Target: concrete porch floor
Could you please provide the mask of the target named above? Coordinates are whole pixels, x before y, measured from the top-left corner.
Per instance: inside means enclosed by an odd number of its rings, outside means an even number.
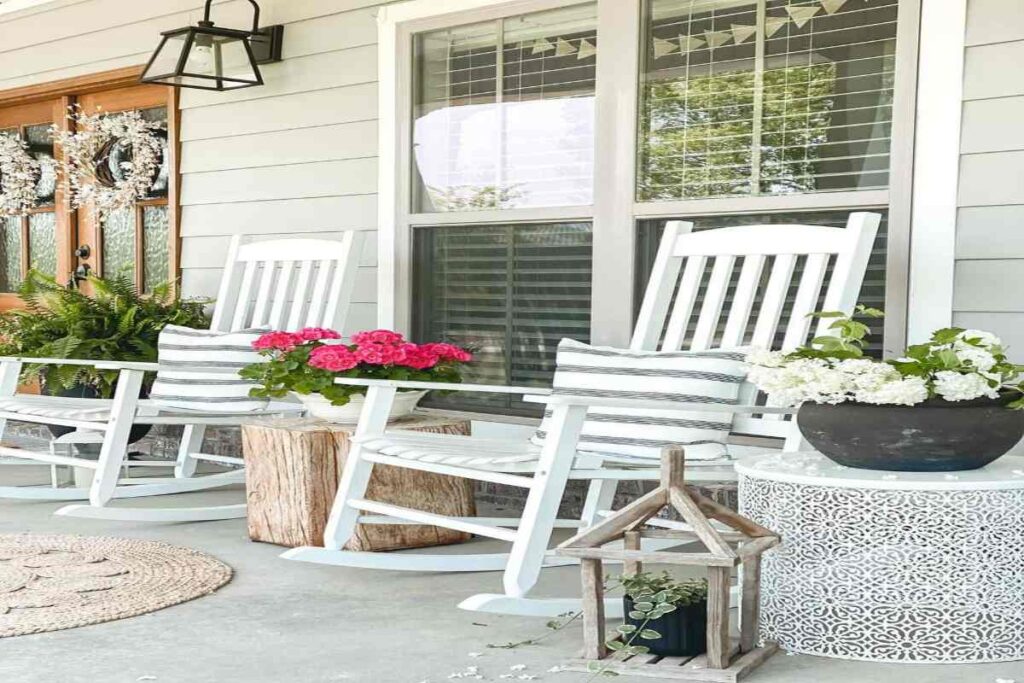
[[[235,568],[234,581],[213,595],[141,617],[65,631],[0,640],[0,681],[14,683],[135,683],[321,683],[343,681],[370,683],[440,683],[474,665],[487,680],[498,681],[501,674],[534,675],[537,681],[573,683],[588,680],[589,674],[548,671],[576,652],[582,636],[576,624],[538,644],[510,650],[487,647],[547,634],[543,620],[476,614],[457,610],[455,605],[470,593],[499,591],[501,577],[495,573],[437,575],[378,572],[301,564],[278,559],[279,547],[247,541],[244,520],[196,524],[151,525],[78,520],[51,516],[59,504],[0,501],[0,533],[28,532],[130,537],[163,541],[206,551]],[[1024,682],[1024,662],[985,665],[951,666],[873,664],[779,654],[748,679],[758,683],[972,683]],[[577,574],[574,568],[547,569],[540,592],[555,595],[577,592]],[[240,490],[179,496],[181,505],[227,504],[241,500]],[[0,471],[8,483],[19,468],[3,467]],[[526,669],[513,672],[509,667],[522,664]],[[174,504],[166,498],[155,505]]]

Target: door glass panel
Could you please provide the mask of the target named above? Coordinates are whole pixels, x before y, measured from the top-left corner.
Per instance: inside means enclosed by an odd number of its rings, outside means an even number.
[[[166,282],[170,279],[169,255],[169,233],[168,210],[166,206],[144,207],[143,216],[144,268],[144,289],[148,292],[153,290],[157,286]]]
[[[821,0],[742,0],[735,2],[651,0],[647,20],[640,131],[638,197],[641,201],[753,195],[770,195],[884,188],[888,186],[898,0],[833,1],[827,8]]]
[[[163,139],[163,155],[160,167],[149,196],[153,198],[160,197],[167,197],[169,181],[169,153],[167,129],[167,107],[157,107],[148,109],[140,110],[142,117],[147,121],[162,124],[159,133]]]
[[[12,292],[16,290],[23,280],[22,265],[22,221],[20,217],[9,216],[0,218],[0,268],[0,292]]]
[[[52,212],[42,212],[29,215],[29,260],[31,267],[39,272],[52,277],[57,274],[57,252],[56,215]]]
[[[124,276],[134,278],[135,270],[135,251],[136,247],[135,220],[135,208],[126,208],[110,212],[102,222],[103,277]]]
[[[37,204],[41,206],[54,205],[57,182],[56,162],[54,158],[54,146],[49,124],[42,124],[25,127],[25,136],[30,152],[40,162],[40,176],[36,185]]]
[[[594,104],[597,44],[595,4],[587,4],[420,34],[415,39],[413,135],[414,181],[413,211],[435,212],[557,206],[587,205],[593,202]]]

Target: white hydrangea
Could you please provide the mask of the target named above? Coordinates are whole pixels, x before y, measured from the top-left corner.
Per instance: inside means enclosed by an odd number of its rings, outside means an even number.
[[[769,394],[774,405],[787,406],[794,406],[807,401],[835,404],[847,400],[852,385],[850,376],[834,367],[827,361],[820,359],[794,359],[779,367],[754,366],[747,377],[762,390]]]
[[[998,387],[992,387],[986,377],[975,373],[966,374],[950,371],[942,371],[935,374],[934,385],[935,392],[942,398],[948,401],[961,401],[970,400],[982,397],[998,398]]]
[[[974,367],[983,372],[989,371],[997,362],[995,358],[990,352],[983,348],[971,345],[961,341],[957,341],[954,345],[953,349],[960,361],[965,362],[970,362]]]
[[[1002,342],[999,337],[989,332],[978,330],[968,329],[958,335],[958,340],[971,340],[981,344],[982,347],[989,348],[995,346],[1002,346]]]
[[[913,406],[926,400],[929,394],[925,379],[918,377],[901,378],[896,372],[896,379],[882,382],[872,388],[866,388],[858,391],[854,398],[857,402],[880,405],[896,405]]]
[[[881,363],[868,359],[849,359],[841,361],[836,367],[851,377],[849,381],[853,384],[852,390],[858,392],[870,392],[878,390],[883,384],[900,380],[901,376],[897,370],[888,364]]]
[[[759,348],[751,351],[745,359],[745,362],[751,365],[769,368],[778,368],[783,366],[786,361],[784,352]]]

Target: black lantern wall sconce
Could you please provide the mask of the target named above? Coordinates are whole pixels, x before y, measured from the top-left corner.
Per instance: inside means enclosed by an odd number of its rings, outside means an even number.
[[[255,0],[248,0],[254,9],[252,31],[216,27],[211,19],[212,0],[206,0],[203,20],[196,25],[164,32],[160,44],[149,61],[140,80],[144,83],[151,83],[187,88],[222,91],[262,85],[264,81],[258,65],[280,61],[284,28],[283,24],[259,28],[260,9]]]

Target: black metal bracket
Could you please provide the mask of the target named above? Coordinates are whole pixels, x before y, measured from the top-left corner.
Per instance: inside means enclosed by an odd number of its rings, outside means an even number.
[[[250,39],[250,44],[256,64],[267,64],[281,61],[284,30],[284,25],[273,25],[256,30]]]

